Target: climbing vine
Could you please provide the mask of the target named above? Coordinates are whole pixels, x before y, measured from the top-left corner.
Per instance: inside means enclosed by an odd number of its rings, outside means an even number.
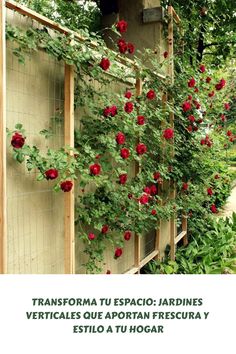
[[[229,185],[224,168],[218,161],[223,146],[234,143],[235,135],[233,131],[228,132],[224,127],[230,107],[230,102],[222,102],[224,89],[226,82],[223,78],[214,78],[213,72],[202,64],[195,69],[191,68],[180,69],[177,61],[178,74],[173,85],[168,78],[161,80],[156,73],[164,72],[169,60],[168,53],[164,52],[162,62],[157,64],[148,50],[139,58],[135,57],[135,67],[128,68],[116,61],[117,57],[135,53],[135,44],[125,42],[121,36],[127,29],[127,23],[123,20],[112,27],[117,35],[117,47],[119,54],[108,50],[101,39],[96,39],[99,47],[95,50],[89,37],[83,42],[76,41],[69,36],[51,34],[47,30],[31,28],[25,31],[14,26],[7,25],[7,39],[14,42],[13,52],[23,64],[25,55],[41,49],[75,67],[77,71],[75,108],[84,108],[80,121],[80,129],[75,130],[75,148],[63,147],[57,150],[50,149],[44,154],[35,146],[31,146],[27,141],[27,133],[19,122],[13,130],[8,130],[13,150],[13,157],[20,163],[25,163],[28,170],[38,170],[38,180],[48,180],[56,191],[70,192],[77,180],[76,227],[78,236],[84,243],[88,260],[85,265],[88,273],[102,272],[103,264],[103,253],[109,242],[114,246],[114,259],[122,256],[125,243],[129,241],[134,233],[141,235],[149,230],[157,227],[158,219],[168,219],[176,213],[184,211],[190,218],[193,213],[205,214],[217,212],[220,205],[219,192],[225,185]],[[108,85],[117,84],[117,78],[124,76],[130,83],[128,90],[123,88],[111,92]],[[168,192],[161,186],[171,180],[177,187],[177,199],[168,199]],[[143,82],[143,92],[137,96],[134,83],[137,76],[137,67],[139,76]],[[162,98],[164,93],[173,97],[173,103],[167,103],[163,109]],[[169,120],[170,111],[175,114],[175,128],[171,127]],[[150,69],[143,65],[143,58],[150,60]],[[47,138],[51,133],[45,129],[42,133]],[[94,79],[98,84],[94,86]]]

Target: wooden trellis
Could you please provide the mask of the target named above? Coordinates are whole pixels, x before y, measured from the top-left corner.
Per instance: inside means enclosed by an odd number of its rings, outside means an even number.
[[[1,117],[0,126],[0,214],[0,273],[7,273],[7,239],[6,216],[6,133],[6,109],[5,105],[6,93],[6,84],[5,75],[6,71],[5,58],[5,7],[29,18],[53,30],[66,35],[72,35],[76,40],[84,42],[86,40],[82,36],[29,9],[28,8],[13,1],[1,1],[0,12],[0,85],[1,89],[0,94],[0,113]],[[74,219],[74,190],[69,193],[65,193],[64,200],[64,272],[72,275],[75,271],[75,242]],[[73,148],[74,144],[74,70],[73,66],[65,64],[64,83],[64,144]],[[142,267],[152,259],[158,256],[159,251],[160,231],[157,229],[155,240],[155,246],[153,251],[145,258],[141,259],[141,250],[140,237],[135,236],[134,260],[134,267],[126,272],[129,273],[138,273]],[[183,231],[176,237],[176,221],[174,217],[170,222],[170,234],[171,256],[173,260],[177,242],[184,237],[185,245],[187,242],[187,219],[183,217]],[[173,8],[170,5],[167,10],[170,17],[168,28],[168,46],[169,56],[173,58],[173,20],[179,23],[179,19]],[[137,72],[139,69],[134,61],[118,56],[117,60],[120,64],[127,65]],[[142,91],[142,81],[137,74],[136,85],[136,95],[139,96]],[[173,67],[173,59],[169,61],[168,75],[174,80]],[[89,44],[96,50],[97,45],[94,41]],[[171,124],[174,124],[174,117],[171,113],[170,118]],[[164,79],[164,75],[154,74],[160,79]],[[172,197],[175,198],[175,191]],[[125,82],[122,78],[120,81]]]

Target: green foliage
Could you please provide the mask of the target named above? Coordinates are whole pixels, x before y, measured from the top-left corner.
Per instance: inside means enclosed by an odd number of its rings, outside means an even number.
[[[235,212],[231,218],[221,219],[217,220],[212,218],[204,221],[200,220],[195,225],[195,231],[188,246],[177,249],[175,262],[167,260],[163,262],[152,261],[146,266],[145,271],[152,274],[171,274],[175,273],[182,274],[211,274],[236,273],[236,216]]]

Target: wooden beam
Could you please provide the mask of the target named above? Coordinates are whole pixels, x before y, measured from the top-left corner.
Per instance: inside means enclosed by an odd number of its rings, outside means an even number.
[[[65,274],[71,274],[75,273],[75,250],[74,211],[74,186],[71,192],[65,192],[64,208],[65,206],[65,220],[64,224],[65,232],[65,241],[64,245],[65,249],[64,255],[65,267]],[[65,64],[65,72],[64,93],[65,97],[64,98],[64,142],[66,146],[74,147],[74,70],[73,66]]]
[[[168,6],[168,48],[169,60],[168,71],[168,75],[170,78],[172,84],[174,81],[174,59],[173,57],[174,53],[173,38],[174,40],[173,31],[173,10],[172,6]]]
[[[0,273],[2,274],[7,272],[7,236],[6,213],[6,58],[5,27],[5,1],[1,1],[0,8]]]
[[[188,215],[184,214],[182,216],[182,230],[185,231],[185,234],[183,238],[183,245],[186,246],[188,245],[188,241],[187,228],[187,216]]]
[[[172,6],[172,8],[173,18],[175,22],[175,23],[179,25],[181,21],[180,18],[176,12]]]
[[[181,239],[185,237],[186,233],[186,231],[182,231],[177,237],[176,236],[174,242],[175,240],[175,244],[177,244]]]

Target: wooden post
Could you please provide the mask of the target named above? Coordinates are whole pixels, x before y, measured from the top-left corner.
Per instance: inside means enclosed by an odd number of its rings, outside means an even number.
[[[7,250],[6,243],[7,239],[6,218],[6,62],[5,53],[6,49],[5,34],[5,1],[1,1],[0,8],[0,273],[2,274],[7,272]]]
[[[75,246],[74,215],[74,185],[72,191],[65,193],[64,208],[65,206],[65,220],[64,224],[65,232],[65,251],[64,255],[65,269],[65,274],[75,274]],[[74,70],[73,66],[65,64],[64,100],[64,140],[66,146],[74,147]]]
[[[182,231],[185,231],[185,234],[183,238],[183,245],[186,246],[188,245],[188,241],[187,230],[187,216],[188,215],[184,214],[182,216]]]
[[[139,274],[140,269],[141,253],[141,243],[140,236],[136,234],[135,235],[135,254],[134,252],[135,260],[134,258],[135,263],[134,265],[139,268],[138,272]],[[142,79],[137,76],[135,87],[136,89],[136,97],[140,96],[142,93]],[[136,175],[139,173],[140,169],[141,166],[137,163],[135,165],[135,173]]]

